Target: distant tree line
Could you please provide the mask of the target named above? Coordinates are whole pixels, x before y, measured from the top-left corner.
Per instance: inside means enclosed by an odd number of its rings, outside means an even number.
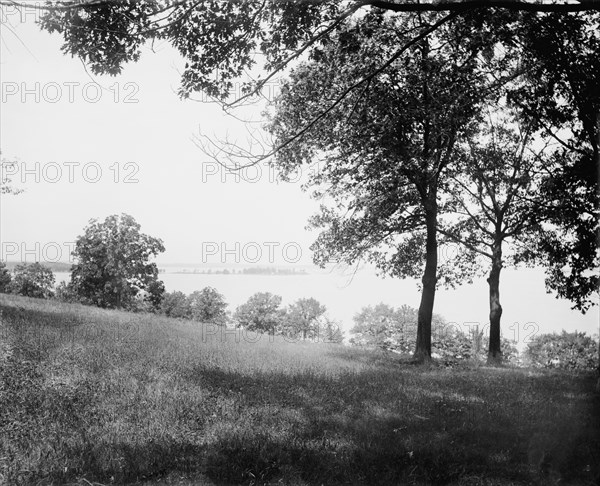
[[[55,288],[55,277],[50,267],[37,262],[18,264],[11,273],[4,262],[0,262],[0,292],[39,298],[55,298],[62,301],[136,312],[152,312],[171,317],[225,326],[232,325],[255,332],[276,334],[304,340],[319,340],[329,342],[342,342],[343,338],[339,323],[327,316],[325,306],[313,298],[302,298],[285,308],[281,307],[282,297],[265,292],[255,294],[237,308],[233,316],[226,310],[228,306],[223,295],[210,286],[187,295],[180,291],[166,292],[163,282],[158,279],[158,267],[149,259],[164,251],[163,241],[140,232],[141,227],[131,215],[124,214],[108,216],[103,222],[93,219],[84,230],[84,234],[77,238],[73,255],[77,261],[71,268],[70,282],[62,282]]]

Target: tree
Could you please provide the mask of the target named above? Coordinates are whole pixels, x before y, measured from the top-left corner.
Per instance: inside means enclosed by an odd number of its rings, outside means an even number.
[[[9,271],[6,267],[6,264],[0,260],[0,293],[10,293],[11,276]]]
[[[319,319],[326,313],[326,307],[321,304],[314,298],[301,298],[289,306],[286,318],[286,330],[289,335],[294,336],[301,335],[303,340],[314,338],[318,336],[320,323]]]
[[[283,83],[269,128],[279,146],[308,124],[325,100],[337,99],[364,75],[392,58],[395,46],[407,44],[406,33],[424,24],[448,23],[437,28],[436,36],[416,42],[376,77],[371,78],[363,91],[345,99],[318,122],[315,128],[281,149],[276,156],[275,162],[285,176],[305,163],[318,163],[319,169],[308,182],[316,197],[327,196],[319,214],[311,219],[311,227],[323,230],[313,246],[315,262],[321,265],[333,260],[352,264],[361,259],[374,263],[382,272],[395,277],[421,277],[422,289],[415,357],[419,361],[431,359],[431,322],[438,275],[438,215],[446,210],[441,191],[446,174],[456,162],[456,147],[473,130],[479,116],[479,104],[493,91],[481,71],[476,57],[494,39],[481,31],[480,21],[460,22],[428,17],[390,18],[381,14],[368,14],[359,21],[348,21],[335,37],[309,61],[292,70],[289,81]],[[484,67],[490,70],[491,61]]]
[[[162,299],[160,311],[168,317],[190,319],[191,315],[190,301],[184,293],[179,291],[165,293]]]
[[[339,344],[343,343],[344,339],[344,333],[341,329],[341,323],[331,318],[326,314],[325,314],[318,319],[319,325],[319,337],[322,337],[323,343],[335,344]]]
[[[282,299],[279,295],[274,295],[268,292],[260,292],[251,296],[247,302],[237,307],[234,317],[238,324],[248,330],[253,331],[274,333],[280,330],[285,317],[285,311],[280,308]]]
[[[522,253],[522,259],[545,266],[547,271],[546,286],[560,297],[570,299],[576,308],[584,312],[595,303],[600,282],[597,270],[600,265],[600,256],[598,252],[600,229],[600,191],[598,173],[600,166],[600,33],[600,13],[591,11],[575,15],[541,14],[524,14],[519,24],[519,40],[523,47],[521,61],[527,78],[510,92],[510,101],[521,111],[521,116],[529,125],[539,128],[557,144],[552,162],[554,169],[548,173],[538,192],[546,203],[541,209],[546,217],[547,225],[530,244],[530,251]]]
[[[77,294],[92,304],[100,307],[129,309],[133,307],[137,295],[142,291],[157,291],[158,269],[155,263],[150,263],[149,259],[165,250],[161,240],[139,232],[141,227],[132,216],[124,214],[109,216],[102,223],[95,219],[91,220],[83,235],[78,237],[73,255],[77,260],[71,271],[71,281]],[[151,294],[152,299],[156,298]]]
[[[37,262],[32,264],[22,263],[16,266],[13,272],[13,276],[11,284],[11,289],[12,293],[18,294],[23,296],[39,298],[51,298],[53,295],[53,290],[55,279],[54,275],[51,269]]]
[[[506,242],[521,243],[527,234],[539,228],[543,221],[542,202],[535,196],[540,184],[542,170],[549,170],[541,153],[534,153],[531,147],[532,137],[528,130],[518,130],[514,128],[515,120],[497,113],[490,113],[490,120],[464,147],[465,153],[456,169],[456,174],[448,180],[448,191],[452,196],[452,204],[456,206],[452,225],[440,228],[440,232],[470,250],[466,260],[474,265],[473,254],[490,261],[490,268],[487,280],[489,287],[489,313],[490,331],[488,357],[488,364],[500,363],[502,359],[500,328],[502,309],[500,302],[500,274],[507,260],[503,255],[503,246]]]
[[[220,325],[225,325],[228,318],[226,310],[227,306],[223,296],[215,289],[211,287],[206,287],[200,291],[196,291],[189,295],[188,300],[192,319],[204,323],[212,323]]]

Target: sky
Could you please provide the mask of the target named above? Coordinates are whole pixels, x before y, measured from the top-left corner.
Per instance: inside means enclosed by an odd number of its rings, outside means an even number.
[[[215,138],[236,140],[243,144],[247,137],[245,125],[225,115],[218,106],[201,100],[181,100],[177,94],[182,58],[166,43],[145,47],[140,62],[126,65],[118,77],[92,75],[79,60],[62,54],[60,36],[41,31],[35,24],[37,13],[3,8],[0,54],[1,107],[0,116],[0,147],[3,159],[18,161],[14,167],[3,167],[3,175],[12,178],[12,185],[25,191],[20,194],[0,196],[0,260],[69,261],[74,242],[91,219],[125,212],[135,217],[145,233],[161,238],[167,250],[157,258],[159,265],[205,263],[311,264],[312,257],[309,247],[317,235],[305,229],[309,217],[318,210],[318,202],[302,191],[300,182],[277,182],[276,174],[264,164],[237,175],[228,173],[198,148],[193,139],[201,134]],[[544,293],[542,270],[507,270],[503,277],[503,298],[511,320],[542,322],[546,330],[577,329],[593,333],[598,331],[598,307],[584,315],[570,310],[570,303]],[[438,291],[435,312],[459,316],[476,301],[485,306],[487,289],[483,280],[454,291]],[[245,109],[243,117],[259,120],[265,102],[259,101]]]
[[[68,259],[68,248],[92,217],[102,219],[111,214],[125,212],[135,217],[146,233],[162,238],[168,250],[158,259],[165,263],[208,261],[221,256],[212,254],[214,245],[225,250],[259,250],[265,259],[280,263],[298,258],[291,252],[299,246],[304,250],[300,262],[311,263],[308,247],[313,238],[304,230],[307,219],[318,207],[302,190],[299,183],[278,183],[274,171],[263,164],[238,174],[227,172],[193,143],[193,138],[201,134],[244,142],[248,135],[242,124],[226,116],[217,105],[200,101],[182,101],[176,94],[179,82],[178,70],[183,64],[178,54],[166,44],[145,49],[141,63],[126,65],[120,77],[90,75],[79,60],[62,55],[60,37],[40,31],[34,24],[34,15],[21,16],[15,13],[9,17],[12,33],[5,25],[2,30],[1,71],[2,81],[1,146],[3,158],[20,160],[16,166],[4,169],[5,175],[10,175],[14,186],[25,189],[19,196],[1,198],[2,240],[11,243],[3,247],[3,258],[15,252],[14,242],[24,254],[39,246],[39,253],[54,257],[60,247]],[[247,107],[245,116],[257,116],[265,104]],[[290,242],[285,252],[278,250]]]

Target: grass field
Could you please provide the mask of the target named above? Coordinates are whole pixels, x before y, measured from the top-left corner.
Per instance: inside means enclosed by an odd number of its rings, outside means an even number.
[[[243,335],[196,323],[0,294],[0,484],[293,484],[453,484],[457,485],[596,484],[600,471],[600,397],[594,392],[595,376],[533,370],[469,366],[451,370],[438,366],[422,367],[411,365],[397,356],[334,345],[287,342],[267,336]]]

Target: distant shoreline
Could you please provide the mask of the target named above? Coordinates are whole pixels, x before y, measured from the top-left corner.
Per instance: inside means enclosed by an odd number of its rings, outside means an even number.
[[[284,276],[289,275],[293,276],[300,275],[306,275],[310,274],[306,270],[302,269],[267,267],[256,267],[258,268],[248,267],[250,268],[234,269],[225,268],[223,269],[204,269],[200,270],[196,268],[192,270],[186,270],[167,272],[163,269],[159,269],[160,273],[182,274],[199,275],[257,275],[280,276]]]

